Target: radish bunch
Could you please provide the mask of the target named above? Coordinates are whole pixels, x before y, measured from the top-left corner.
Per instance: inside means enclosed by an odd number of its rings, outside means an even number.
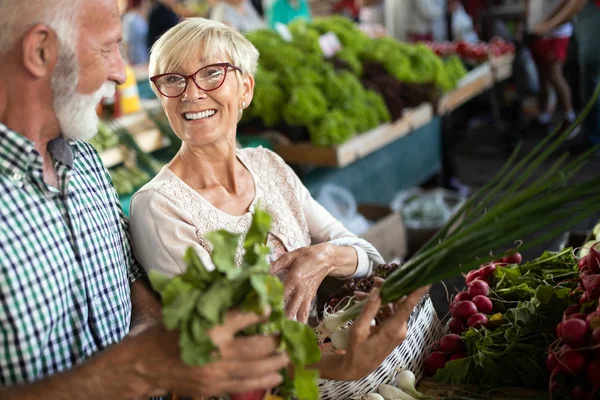
[[[575,400],[584,399],[591,399],[595,396],[600,396],[600,303],[600,252],[592,247],[589,253],[580,259],[578,263],[581,275],[579,288],[572,292],[574,299],[579,303],[570,306],[564,311],[562,320],[556,328],[557,342],[550,346],[546,366],[551,374],[550,385],[550,391],[556,393],[560,392]],[[594,311],[584,312],[590,308]]]
[[[447,362],[468,357],[467,356],[465,346],[460,335],[451,333],[444,336],[437,344],[435,351],[429,354],[425,361],[425,370],[427,374],[434,375],[438,369],[444,368]]]

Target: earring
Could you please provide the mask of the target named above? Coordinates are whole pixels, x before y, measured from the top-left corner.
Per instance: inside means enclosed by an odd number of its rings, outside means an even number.
[[[242,108],[245,108],[246,106],[246,102],[242,102]]]

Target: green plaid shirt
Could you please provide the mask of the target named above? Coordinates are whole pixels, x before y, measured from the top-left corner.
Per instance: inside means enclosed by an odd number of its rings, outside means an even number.
[[[55,139],[48,145],[59,180],[59,189],[45,185],[43,178],[43,160],[31,141],[0,124],[0,386],[33,381],[76,365],[111,344],[118,342],[128,333],[131,313],[130,283],[140,276],[141,270],[132,255],[126,220],[122,212],[108,173],[95,150],[86,142]]]

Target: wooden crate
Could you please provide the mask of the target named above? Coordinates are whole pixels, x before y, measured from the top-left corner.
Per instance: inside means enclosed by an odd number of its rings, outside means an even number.
[[[467,399],[471,400],[478,399],[503,400],[528,399],[538,399],[544,395],[536,390],[524,387],[505,387],[487,390],[483,390],[477,386],[459,385],[453,386],[436,382],[430,377],[422,378],[417,386],[417,390],[426,395],[438,398],[446,396],[456,400],[463,399]]]
[[[294,164],[309,164],[317,166],[344,167],[368,155],[430,122],[433,116],[433,107],[429,104],[422,104],[421,106],[406,111],[403,117],[395,122],[383,124],[367,132],[358,135],[343,144],[329,147],[321,146],[316,146],[309,142],[293,143],[289,142],[275,143],[274,149],[286,162]]]
[[[493,77],[491,73],[491,70],[488,64],[485,64],[471,71],[462,79],[457,88],[450,92],[445,94],[440,100],[438,104],[438,113],[443,115],[456,109],[466,103],[466,102],[479,95],[488,89],[493,85]]]
[[[509,78],[512,76],[512,68],[515,56],[512,54],[507,54],[502,56],[496,57],[490,59],[490,64],[492,72],[493,78],[496,82],[500,82]]]

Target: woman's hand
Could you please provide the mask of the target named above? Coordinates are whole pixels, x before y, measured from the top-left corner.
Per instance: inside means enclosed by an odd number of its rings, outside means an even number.
[[[284,294],[286,315],[291,319],[295,319],[302,322],[306,322],[308,318],[312,301],[316,297],[317,290],[325,277],[335,269],[336,257],[336,246],[326,243],[323,243],[302,248],[284,254],[275,261],[271,266],[271,273],[276,274],[280,272],[286,272],[285,282],[284,280],[285,292]],[[352,252],[356,253],[353,248],[349,248]]]
[[[347,381],[360,379],[375,370],[394,349],[405,339],[407,331],[407,322],[413,310],[430,287],[424,287],[415,291],[408,296],[393,304],[393,313],[386,318],[378,325],[372,326],[371,321],[378,316],[381,306],[381,301],[378,288],[373,289],[369,295],[367,302],[361,313],[351,326],[350,331],[349,344],[345,354],[341,355],[327,355],[318,365],[322,378]]]

